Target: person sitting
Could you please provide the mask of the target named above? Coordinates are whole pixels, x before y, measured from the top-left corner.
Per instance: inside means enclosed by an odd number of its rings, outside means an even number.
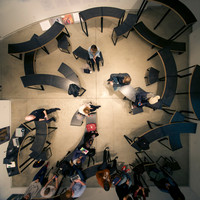
[[[162,103],[162,100],[161,100],[159,95],[154,95],[153,93],[149,92],[147,92],[138,87],[139,88],[134,88],[136,89],[136,93],[135,100],[136,101],[132,102],[132,110],[135,107],[142,107],[144,106],[149,107],[153,109],[157,109],[161,107]]]
[[[92,105],[91,101],[90,103],[83,104],[80,108],[79,107],[78,113],[85,116],[88,116],[97,109],[101,107],[100,105],[96,106]]]
[[[78,167],[81,168],[82,164],[86,159],[86,155],[80,150],[77,148],[76,149],[73,155],[72,159],[72,163]]]
[[[96,62],[97,68],[97,70],[100,71],[99,65],[100,57],[100,52],[99,48],[95,45],[93,45],[88,48],[89,59],[91,63],[93,71],[95,71],[94,65]]]
[[[183,195],[175,181],[166,173],[163,171],[162,171],[156,167],[153,168],[147,171],[147,173],[150,178],[150,179],[155,185],[156,186],[163,192],[169,193],[174,200],[185,200],[185,199],[184,195]]]
[[[75,165],[74,165],[71,163],[73,170],[71,172],[70,176],[72,176],[75,170],[77,175],[78,173],[79,178],[75,180],[73,180],[70,186],[67,190],[65,194],[63,195],[68,199],[73,198],[77,198],[81,196],[85,190],[86,189],[85,178],[81,170]]]
[[[111,74],[109,79],[107,80],[108,82],[108,84],[112,85],[114,90],[116,91],[118,88],[126,85],[129,85],[131,81],[131,78],[129,74],[125,73],[120,73],[116,74]]]
[[[90,148],[92,145],[94,141],[94,138],[98,136],[99,135],[97,131],[89,131],[91,132],[86,132],[84,138],[84,142],[83,147],[88,150],[90,150]]]
[[[27,200],[32,199],[37,196],[38,193],[42,187],[42,186],[46,172],[47,172],[48,164],[48,163],[42,167],[37,173],[34,177],[33,180],[25,192],[24,196],[23,196],[22,200]]]
[[[52,113],[58,110],[60,110],[60,108],[54,108],[46,110],[47,109],[42,108],[40,109],[38,109],[33,111],[27,116],[25,118],[26,121],[33,121],[31,120],[38,121],[44,121],[44,120],[48,123],[52,121],[56,121],[54,117],[50,118],[49,120],[48,115],[48,114]]]
[[[107,162],[109,157],[109,149],[110,148],[106,147],[103,154],[103,163],[100,165],[96,174],[96,177],[99,184],[105,191],[109,191],[110,188],[112,183],[111,178],[110,174],[111,175],[115,170],[116,172],[117,166],[117,158],[119,157],[114,157],[116,158],[112,161],[112,163],[113,161],[112,166]]]
[[[58,178],[55,174],[45,185],[40,192],[40,194],[42,197],[49,198],[53,196],[56,192],[58,188]],[[55,187],[54,184],[53,179],[54,181],[55,179]]]

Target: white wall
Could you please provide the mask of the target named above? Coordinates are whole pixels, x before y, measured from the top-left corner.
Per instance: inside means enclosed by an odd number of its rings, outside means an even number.
[[[3,164],[3,160],[6,155],[7,148],[8,142],[6,142],[0,145],[0,184],[0,199],[2,200],[6,199],[13,193],[20,193],[25,191],[25,188],[11,188],[11,178],[9,177],[8,176],[6,168],[6,165]],[[11,101],[7,100],[0,100],[0,128],[1,128],[12,125],[11,124]]]
[[[130,9],[138,9],[142,1],[140,0],[0,0],[0,17],[1,21],[0,38],[1,39],[5,37],[9,34],[26,26],[38,21],[49,18],[54,16],[61,15],[67,13],[78,12],[90,8],[90,7],[107,6],[115,7],[129,10]]]
[[[199,185],[200,179],[200,158],[199,154],[200,150],[199,146],[200,142],[200,122],[198,122],[197,133],[194,135],[191,134],[189,143],[190,147],[189,157],[190,159],[190,181],[189,179],[191,189],[198,194],[199,194],[200,188],[200,183]],[[200,26],[199,28],[194,31],[194,32],[190,34],[189,41],[189,66],[195,65],[196,64],[200,65]],[[193,70],[192,68],[191,71]]]

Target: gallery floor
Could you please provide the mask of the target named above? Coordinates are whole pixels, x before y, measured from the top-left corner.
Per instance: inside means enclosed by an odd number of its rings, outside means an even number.
[[[51,136],[51,146],[53,154],[50,160],[50,166],[55,166],[56,162],[64,157],[67,152],[74,149],[79,142],[83,135],[85,127],[85,123],[80,127],[70,126],[70,122],[73,115],[82,103],[91,101],[101,107],[97,112],[97,124],[99,135],[95,140],[94,145],[97,151],[97,155],[95,158],[96,164],[102,160],[102,152],[105,146],[109,146],[113,156],[117,155],[119,163],[123,163],[128,164],[133,162],[135,158],[135,150],[127,142],[123,136],[125,134],[132,138],[140,135],[149,129],[146,122],[148,120],[160,123],[167,123],[170,117],[161,110],[154,111],[148,108],[144,108],[144,112],[140,114],[134,115],[129,114],[129,106],[128,102],[123,100],[123,96],[119,92],[115,92],[106,82],[111,73],[121,73],[125,72],[129,73],[132,79],[131,85],[157,94],[161,94],[163,89],[163,81],[149,86],[145,86],[144,76],[147,68],[154,67],[160,71],[160,77],[164,74],[162,64],[158,57],[148,61],[147,60],[157,49],[153,48],[134,32],[131,32],[127,39],[121,37],[118,41],[115,47],[111,40],[112,29],[117,26],[117,20],[110,18],[104,18],[104,29],[102,34],[100,30],[100,19],[96,18],[88,21],[89,38],[82,32],[80,24],[76,24],[68,25],[67,28],[71,36],[69,39],[71,52],[79,46],[87,49],[90,45],[95,44],[99,47],[103,54],[104,60],[104,66],[100,68],[100,72],[96,71],[91,74],[84,74],[83,69],[86,65],[85,61],[80,59],[76,60],[72,54],[67,54],[60,51],[57,47],[57,40],[53,41],[46,46],[50,53],[50,56],[41,50],[38,51],[35,64],[36,73],[47,73],[62,76],[57,70],[62,62],[70,66],[76,73],[79,77],[82,86],[87,90],[83,96],[75,98],[69,95],[62,90],[48,86],[44,86],[45,91],[32,90],[23,87],[20,77],[24,75],[24,71],[23,62],[7,54],[8,43],[16,43],[25,41],[30,39],[34,33],[41,35],[42,31],[39,23],[31,25],[11,35],[2,41],[0,46],[1,72],[0,82],[2,86],[1,99],[9,99],[12,103],[12,120],[11,129],[12,133],[18,125],[24,122],[24,117],[33,110],[41,107],[48,108],[58,107],[62,110],[55,112],[56,122],[51,124],[59,128]],[[155,160],[161,155],[174,157],[181,164],[181,170],[174,173],[175,180],[181,185],[188,185],[188,134],[182,134],[181,137],[183,148],[176,151],[172,152],[162,146],[157,142],[151,144],[148,153]],[[165,38],[169,38],[180,27],[182,22],[175,14],[171,13],[155,32]],[[23,173],[12,178],[12,187],[28,186],[37,170],[33,169],[30,165]],[[151,30],[165,9],[148,8],[143,14],[140,20],[144,22]],[[188,95],[183,96],[176,96],[170,108],[177,110],[187,109],[188,103]],[[181,55],[173,54],[177,65],[178,70],[188,67],[188,45],[187,51]],[[178,79],[178,91],[187,90],[188,84],[188,78],[183,79]],[[189,30],[176,40],[188,43]],[[97,183],[94,181],[88,181],[88,187],[96,187]],[[29,150],[20,156],[20,162],[22,162]]]

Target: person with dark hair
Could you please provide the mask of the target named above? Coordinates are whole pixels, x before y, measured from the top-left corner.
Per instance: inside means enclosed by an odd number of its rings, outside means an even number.
[[[58,188],[58,178],[55,174],[45,185],[40,192],[40,195],[43,197],[48,198],[53,196],[56,192]],[[55,181],[54,183],[53,181],[54,179]],[[54,185],[55,182],[55,186]]]
[[[45,175],[47,171],[48,163],[42,167],[34,177],[33,180],[27,189],[23,197],[23,199],[24,199],[28,200],[33,198],[36,197],[36,196],[42,187],[42,185]]]
[[[119,73],[117,74],[111,74],[109,79],[107,81],[108,84],[112,85],[114,90],[116,91],[119,88],[126,85],[129,85],[131,81],[131,78],[129,74],[127,73]]]
[[[173,199],[174,200],[185,200],[185,198],[181,191],[180,190],[176,182],[165,172],[155,167],[147,171],[148,176],[149,175],[151,181],[153,181],[155,185],[156,186],[163,192],[169,193]]]
[[[91,63],[93,71],[95,71],[94,66],[95,62],[97,66],[97,70],[100,71],[99,65],[100,57],[100,52],[99,48],[95,45],[93,45],[88,48],[89,59]]]
[[[47,110],[43,108],[39,109],[33,111],[27,116],[25,118],[26,121],[33,121],[31,120],[38,121],[44,121],[44,120],[48,123],[52,121],[56,121],[54,117],[50,118],[49,120],[48,115],[48,114],[52,113],[58,110],[60,110],[60,108],[56,108],[48,109]]]
[[[111,164],[108,164],[109,154],[109,147],[106,147],[104,151],[103,158],[103,163],[100,165],[96,174],[96,177],[100,186],[106,191],[109,191],[110,188],[112,183],[110,174],[112,174],[117,168],[117,158],[119,157],[115,157],[115,159],[111,162],[113,162],[111,167]]]
[[[67,190],[65,194],[65,197],[68,199],[73,198],[77,198],[81,196],[85,190],[86,188],[85,180],[83,175],[81,171],[77,168],[76,167],[77,166],[72,166],[76,168],[74,169],[77,171],[80,178],[81,179],[78,179],[74,180],[70,186]]]
[[[91,132],[86,132],[84,136],[84,142],[83,147],[88,150],[90,150],[90,148],[92,145],[94,141],[94,138],[98,136],[99,135],[97,131],[89,131]]]
[[[80,151],[77,147],[73,155],[72,159],[72,163],[80,168],[81,168],[82,164],[86,159],[86,154],[84,154],[81,150]]]

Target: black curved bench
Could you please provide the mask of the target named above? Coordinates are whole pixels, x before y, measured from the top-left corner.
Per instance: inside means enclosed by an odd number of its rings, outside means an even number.
[[[7,168],[8,176],[13,176],[22,173],[26,168],[25,166],[23,169],[23,165],[20,165],[19,162],[19,156],[21,151],[26,148],[27,144],[26,146],[23,146],[23,145],[25,141],[28,137],[27,137],[29,133],[35,129],[36,128],[32,128],[27,125],[30,122],[24,122],[26,123],[22,123],[18,128],[22,129],[24,133],[23,137],[17,137],[16,135],[16,131],[15,131],[10,140],[8,144],[7,150],[6,152],[6,156],[3,163],[6,164],[11,164],[11,162],[15,162],[15,167],[9,168]],[[13,139],[17,139],[19,143],[19,146],[15,146],[13,143]],[[30,145],[33,141],[29,143]]]
[[[44,90],[44,89],[43,85],[47,85],[54,86],[54,87],[62,89],[68,92],[69,85],[73,82],[65,78],[60,77],[55,75],[43,74],[33,74],[29,75],[20,77],[24,86],[30,89]],[[40,88],[34,87],[31,86],[38,86],[36,85],[40,85]]]
[[[134,140],[131,139],[124,135],[125,139],[127,140],[130,145],[138,151],[146,150],[150,147],[148,145],[153,142],[157,140],[165,137],[169,137],[169,140],[172,151],[174,151],[182,147],[180,139],[180,134],[183,133],[196,133],[196,129],[197,125],[196,123],[186,122],[178,122],[176,123],[171,123],[156,127],[146,132],[142,135]],[[145,145],[145,150],[144,148]]]
[[[131,30],[137,21],[137,15],[135,14],[128,13],[128,14],[125,20],[118,26],[114,28],[112,33],[111,38],[113,42],[114,45],[116,45],[118,38],[118,37],[123,35],[126,38],[127,38]],[[125,35],[123,34],[127,33],[127,35]]]
[[[51,41],[59,35],[63,30],[64,29],[66,30],[67,34],[69,34],[65,26],[57,22],[55,22],[48,30],[41,35],[30,40],[25,42],[13,44],[8,44],[8,54],[10,54],[15,57],[21,60],[22,60],[22,53],[31,52],[41,48],[48,54],[50,54],[49,53],[45,46],[47,43]],[[19,58],[15,55],[13,54],[19,54]]]
[[[187,7],[187,6],[182,3],[181,1],[177,0],[176,1],[172,0],[143,0],[143,2],[138,12],[138,20],[142,13],[149,1],[150,2],[156,2],[162,5],[167,7],[168,9],[166,13],[164,13],[163,17],[162,17],[154,28],[154,30],[157,28],[169,13],[171,10],[175,12],[180,18],[183,21],[184,25],[175,32],[169,39],[170,40],[174,40],[177,38],[190,27],[197,21],[196,17],[193,14]]]
[[[173,42],[175,41],[165,39],[157,35],[150,30],[145,26],[143,22],[140,22],[133,26],[133,27],[136,32],[146,41],[152,45],[158,47],[158,48],[162,48],[166,47],[170,49],[170,51],[181,53],[185,52],[186,50],[186,44],[181,42]]]
[[[80,12],[79,15],[80,19],[81,27],[84,33],[88,36],[88,32],[87,25],[86,21],[92,18],[97,17],[101,17],[101,32],[103,32],[103,18],[104,16],[109,17],[113,17],[119,19],[118,24],[119,25],[123,20],[123,19],[125,12],[126,11],[118,8],[110,7],[94,7],[96,8],[91,8]],[[83,25],[83,21],[85,25],[85,30],[83,26]]]

